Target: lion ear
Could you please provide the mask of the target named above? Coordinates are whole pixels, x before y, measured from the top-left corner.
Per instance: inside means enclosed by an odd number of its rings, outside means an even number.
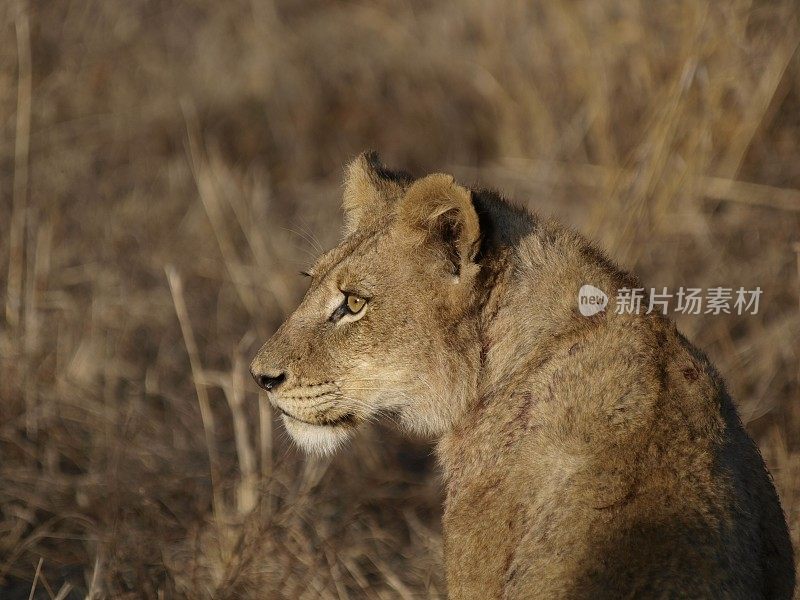
[[[361,154],[346,167],[344,182],[343,202],[342,207],[345,214],[345,236],[361,228],[365,228],[375,223],[392,210],[392,205],[402,196],[403,192],[413,179],[408,173],[391,171],[382,164],[377,153],[373,151],[368,151]]]
[[[452,176],[444,174],[432,174],[416,181],[407,190],[398,207],[398,219],[403,225],[425,234],[426,243],[433,244],[447,262],[452,274],[458,276],[464,267],[473,262],[479,248],[480,228],[478,216],[472,202],[472,191],[457,184]]]

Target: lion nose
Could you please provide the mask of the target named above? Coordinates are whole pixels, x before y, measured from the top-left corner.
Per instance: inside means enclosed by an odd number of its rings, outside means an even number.
[[[250,372],[258,385],[266,391],[272,391],[282,384],[286,378],[286,374],[282,372],[276,375],[265,373]]]

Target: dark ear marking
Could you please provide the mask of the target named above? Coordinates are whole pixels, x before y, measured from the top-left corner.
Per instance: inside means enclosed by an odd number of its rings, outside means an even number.
[[[493,195],[497,200],[495,201],[502,201],[499,194],[481,189],[474,189],[470,188],[470,200],[478,218],[480,232],[471,250],[471,260],[479,264],[482,260],[485,252],[485,241],[493,236],[495,225],[487,208],[486,203],[486,196]]]
[[[406,171],[402,170],[393,171],[387,168],[382,162],[378,153],[373,150],[369,150],[364,153],[364,157],[373,175],[379,179],[388,182],[394,183],[404,187],[408,185],[414,181],[414,177]]]

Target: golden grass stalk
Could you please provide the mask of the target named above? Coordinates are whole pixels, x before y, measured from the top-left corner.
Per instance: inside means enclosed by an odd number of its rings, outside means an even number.
[[[9,259],[6,310],[6,320],[12,328],[20,324],[24,265],[24,256],[25,216],[28,192],[32,88],[32,65],[30,43],[30,30],[27,3],[23,0],[17,0],[15,24],[18,71],[16,125],[15,137],[13,201],[9,231]]]
[[[243,376],[245,369],[240,352],[235,352],[229,380],[223,388],[232,414],[236,449],[241,473],[238,485],[237,502],[237,509],[240,515],[246,515],[256,506],[258,477],[256,460],[249,436],[246,413],[244,409],[245,391]]]
[[[206,445],[209,459],[211,484],[213,496],[213,511],[219,524],[224,514],[224,504],[222,496],[219,453],[215,435],[215,420],[206,389],[203,383],[204,377],[198,349],[193,332],[184,298],[182,280],[173,265],[166,265],[165,270],[173,301],[176,314],[178,318],[186,349],[188,354],[203,425]]]

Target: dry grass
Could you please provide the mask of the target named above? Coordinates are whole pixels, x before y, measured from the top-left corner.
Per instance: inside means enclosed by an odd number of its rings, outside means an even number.
[[[266,598],[444,598],[439,527],[441,497],[428,445],[375,429],[331,462],[309,461],[292,449],[244,374],[248,358],[298,300],[303,283],[295,273],[337,238],[339,181],[343,162],[365,146],[380,149],[388,162],[424,172],[442,168],[501,189],[521,203],[559,216],[600,240],[616,259],[656,287],[762,286],[762,309],[757,316],[685,316],[679,324],[720,366],[775,476],[797,545],[800,535],[800,32],[796,1],[645,2],[633,0],[516,2],[308,2],[67,0],[47,3],[16,0],[0,4],[0,266],[3,316],[0,320],[0,587],[4,598],[235,596],[257,589]]]

